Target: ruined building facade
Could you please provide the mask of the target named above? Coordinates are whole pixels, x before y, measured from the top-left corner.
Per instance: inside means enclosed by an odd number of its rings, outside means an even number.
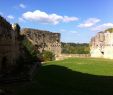
[[[108,30],[107,30],[103,32],[99,32],[96,36],[91,39],[90,46],[90,51],[91,57],[95,57],[104,58],[113,59],[113,32],[112,32]]]
[[[14,31],[11,24],[7,22],[4,18],[0,16],[0,73],[6,72],[10,71],[10,68],[11,66],[16,64],[16,59],[18,58],[19,52],[19,43],[17,39],[16,31]]]
[[[29,41],[36,47],[37,47],[37,49],[41,52],[44,50],[50,51],[54,53],[56,57],[60,56],[61,52],[61,46],[60,37],[60,33],[54,33],[47,31],[42,30],[38,30],[26,28],[22,30],[22,34],[26,36]]]

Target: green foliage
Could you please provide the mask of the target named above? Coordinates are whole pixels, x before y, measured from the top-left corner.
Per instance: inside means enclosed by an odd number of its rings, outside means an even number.
[[[32,59],[37,60],[42,62],[43,61],[51,61],[55,59],[55,57],[53,53],[49,51],[45,51],[39,52],[37,48],[38,47],[33,46],[33,44],[29,41],[26,39],[24,39],[22,43],[26,48],[28,53],[29,53],[30,57],[29,55],[29,59]]]
[[[85,43],[81,44],[77,43],[62,43],[62,53],[69,54],[89,54],[90,48],[89,49],[89,44]]]
[[[108,32],[113,33],[113,28],[110,28],[104,31],[110,31]]]
[[[19,36],[20,32],[20,27],[18,23],[13,24],[16,26],[15,29],[15,30],[18,34]]]
[[[37,57],[37,51],[36,51],[34,46],[33,46],[31,42],[26,39],[25,38],[22,42],[22,45],[25,47],[26,51],[27,52],[28,52],[29,57],[32,57],[29,59],[34,59],[34,61]]]
[[[51,61],[55,59],[55,56],[52,52],[48,51],[44,51],[40,54],[42,55],[43,61]]]

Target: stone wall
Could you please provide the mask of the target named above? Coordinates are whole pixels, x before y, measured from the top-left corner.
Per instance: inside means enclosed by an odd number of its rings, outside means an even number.
[[[55,59],[58,60],[62,60],[68,58],[89,58],[90,56],[90,54],[61,54],[60,56]]]
[[[90,48],[91,50],[90,49],[91,57],[95,57],[106,58],[113,59],[113,33],[108,31],[103,31],[105,32],[99,32],[96,36],[92,38],[90,44]]]
[[[2,21],[0,18],[0,72],[3,72],[1,73],[5,72],[9,72],[10,70],[10,66],[15,65],[16,63],[17,58],[18,60],[19,50],[19,42],[16,38],[17,34],[16,36],[16,31],[13,30],[11,25],[4,19],[2,17]]]
[[[60,33],[55,33],[47,31],[41,30],[39,30],[26,28],[22,30],[22,35],[25,35],[30,42],[41,52],[44,50],[51,51],[55,54],[56,57],[60,55],[61,53],[61,46],[60,37]]]

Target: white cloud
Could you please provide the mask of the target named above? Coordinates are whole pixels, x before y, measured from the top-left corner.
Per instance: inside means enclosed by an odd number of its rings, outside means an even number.
[[[78,34],[78,31],[72,30],[68,30],[70,31],[63,29],[61,29],[60,32],[63,33],[61,32],[67,33]]]
[[[100,22],[100,19],[96,18],[90,18],[85,21],[84,22],[84,23],[78,25],[78,27],[83,28],[87,28],[91,27],[97,23]]]
[[[25,7],[27,6],[21,3],[20,5],[19,3],[19,7],[23,8],[27,8]]]
[[[14,19],[14,16],[10,15],[8,15],[7,18],[10,19]]]
[[[55,25],[61,22],[70,22],[78,20],[78,19],[79,18],[75,17],[61,16],[53,13],[54,14],[48,14],[45,12],[39,11],[41,10],[37,10],[32,12],[27,12],[22,15],[22,18],[29,21],[34,21],[39,22],[45,24],[54,24]]]
[[[76,17],[72,17],[64,16],[63,21],[66,22],[76,21],[80,19]]]
[[[109,28],[113,28],[113,23],[104,23],[104,24],[97,26],[93,28],[92,27],[92,31],[103,31]]]
[[[19,22],[24,22],[26,21],[22,18],[18,18]]]

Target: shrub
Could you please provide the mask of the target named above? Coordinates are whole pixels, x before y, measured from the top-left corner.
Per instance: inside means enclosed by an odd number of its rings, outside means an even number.
[[[51,61],[55,59],[55,56],[52,52],[44,50],[45,51],[40,52],[35,45],[34,45],[29,41],[25,38],[22,42],[22,43],[26,50],[25,51],[29,53],[27,53],[29,56],[28,55],[29,59],[27,60],[32,60],[30,59],[41,61],[39,62],[47,61]]]
[[[50,61],[55,60],[55,56],[52,52],[48,51],[43,51],[41,55],[43,59],[43,61]]]
[[[25,38],[22,42],[22,44],[24,47],[24,51],[25,51],[27,55],[26,56],[28,57],[29,61],[35,61],[37,58],[37,52],[31,42],[26,39]]]

